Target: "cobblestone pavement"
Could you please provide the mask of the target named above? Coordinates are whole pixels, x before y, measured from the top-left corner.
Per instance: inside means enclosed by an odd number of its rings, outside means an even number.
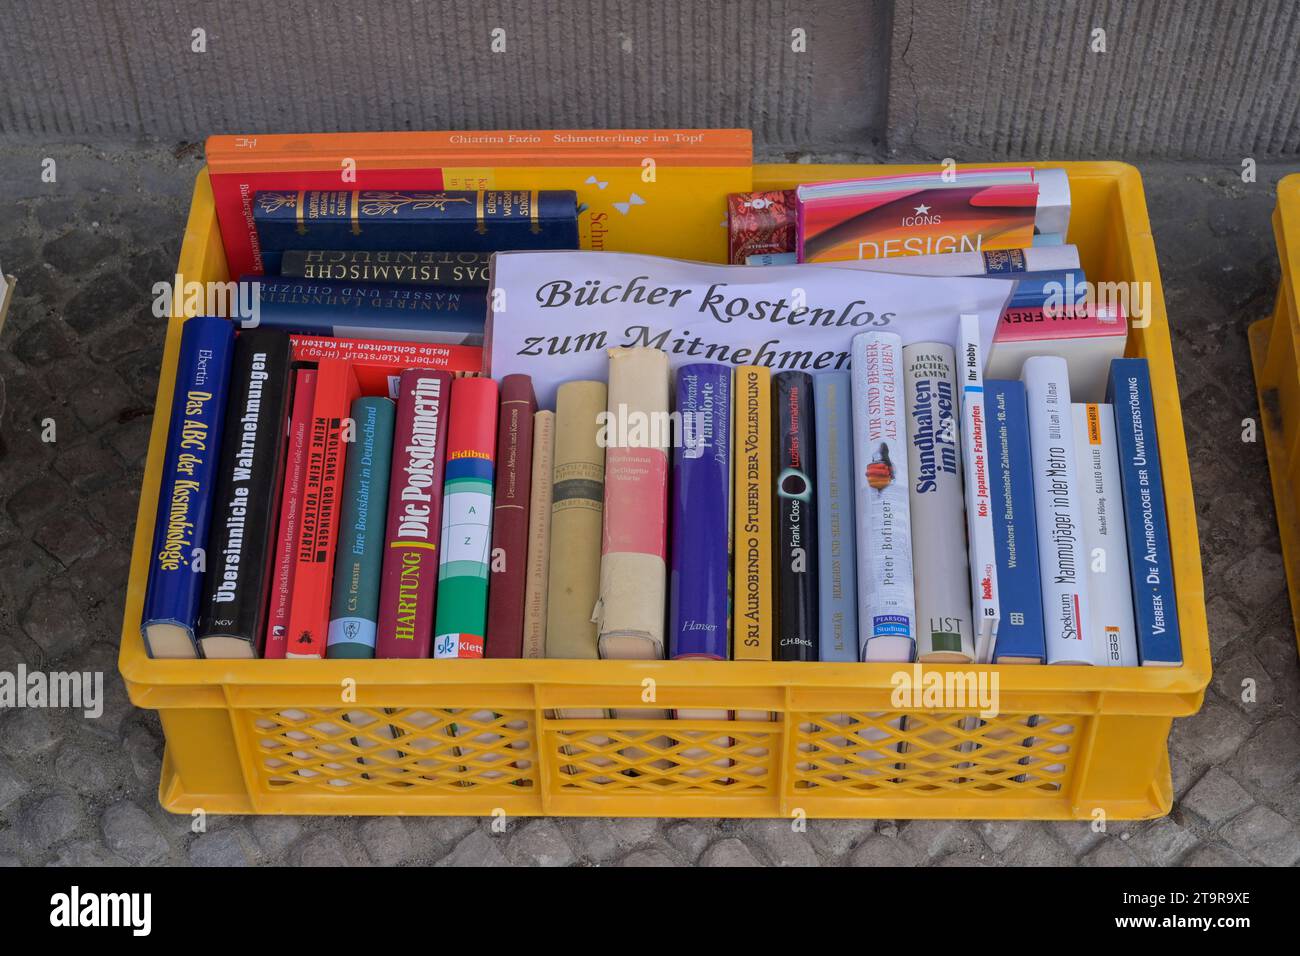
[[[1271,310],[1279,273],[1269,223],[1279,169],[1261,169],[1258,183],[1244,185],[1234,169],[1161,164],[1143,169],[1174,337],[1199,516],[1215,675],[1201,714],[1176,722],[1170,741],[1177,802],[1170,817],[1149,823],[1112,824],[1100,835],[1083,823],[815,821],[800,835],[786,821],[516,820],[500,835],[479,819],[209,818],[207,833],[191,834],[189,819],[162,812],[156,796],[163,741],[156,714],[132,708],[114,669],[128,554],[156,386],[162,326],[149,312],[151,284],[172,275],[199,150],[191,146],[123,146],[101,151],[75,145],[33,145],[0,141],[0,264],[18,276],[17,297],[0,339],[0,672],[29,667],[104,671],[107,701],[99,720],[59,710],[0,710],[0,864],[540,864],[544,865],[911,864],[1296,864],[1300,853],[1300,674],[1262,443],[1242,444],[1243,419],[1257,417],[1245,327]],[[43,158],[55,158],[57,182],[41,182]],[[1245,678],[1257,682],[1257,702],[1241,702]],[[44,419],[56,422],[57,442],[40,441]]]

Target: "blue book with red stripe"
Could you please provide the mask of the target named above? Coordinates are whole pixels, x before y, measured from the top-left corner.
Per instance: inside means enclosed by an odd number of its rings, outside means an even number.
[[[154,658],[192,658],[200,656],[195,634],[207,563],[206,555],[234,349],[234,328],[230,321],[215,317],[193,317],[184,322],[177,368],[141,625],[146,650]]]

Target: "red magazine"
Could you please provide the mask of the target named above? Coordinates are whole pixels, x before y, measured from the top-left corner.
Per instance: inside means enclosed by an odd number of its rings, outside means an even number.
[[[325,654],[346,445],[343,432],[352,402],[361,392],[348,361],[324,358],[318,365],[302,495],[302,516],[297,536],[295,565],[290,605],[288,642],[285,654],[287,658],[323,658]]]

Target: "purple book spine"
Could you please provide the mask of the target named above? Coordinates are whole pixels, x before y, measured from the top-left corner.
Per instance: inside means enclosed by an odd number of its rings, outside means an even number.
[[[684,366],[676,372],[676,409],[681,417],[680,438],[674,449],[672,565],[670,587],[670,655],[672,659],[693,658],[724,660],[729,658],[730,611],[731,449],[731,368],[725,365],[704,363]]]

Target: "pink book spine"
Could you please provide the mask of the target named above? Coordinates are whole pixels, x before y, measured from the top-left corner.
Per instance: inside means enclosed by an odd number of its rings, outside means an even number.
[[[294,547],[301,516],[301,503],[309,430],[314,404],[316,370],[299,368],[295,373],[294,397],[289,427],[288,445],[282,490],[274,573],[263,656],[269,659],[284,659],[286,651],[293,579],[296,565]]]
[[[1043,307],[1008,308],[1003,313],[995,331],[994,342],[1013,342],[1046,339],[1090,338],[1127,335],[1127,323],[1123,307],[1117,304],[1101,306],[1062,307],[1049,310]]]
[[[376,647],[376,658],[428,658],[430,653],[439,567],[447,424],[453,375],[444,371],[409,369],[400,376],[387,516]]]

